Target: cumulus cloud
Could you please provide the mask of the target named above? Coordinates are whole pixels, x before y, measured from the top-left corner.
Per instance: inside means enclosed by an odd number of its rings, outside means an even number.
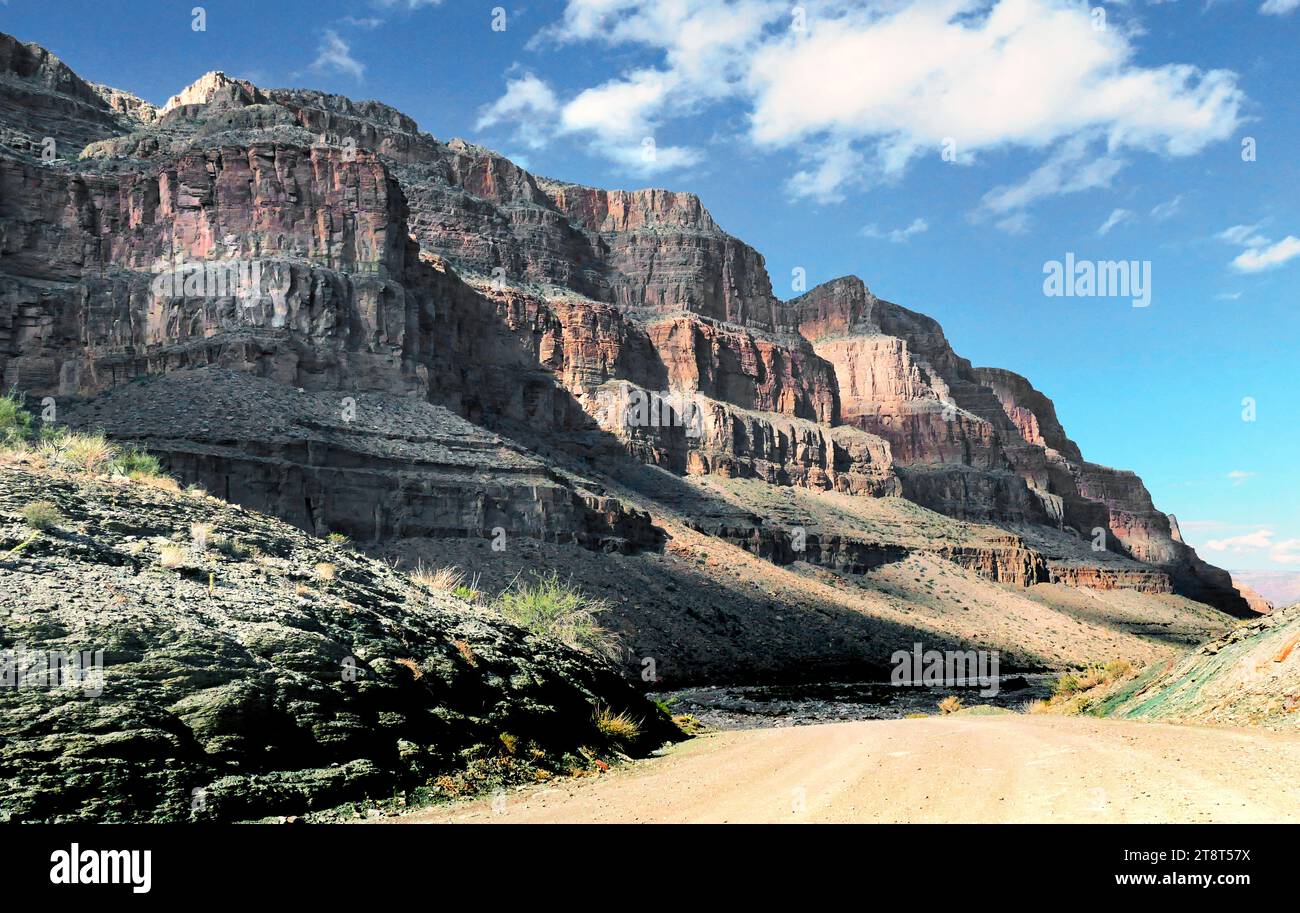
[[[350,45],[333,30],[326,30],[321,41],[317,57],[309,66],[311,70],[324,73],[335,72],[350,75],[359,81],[363,78],[365,66],[352,56]]]
[[[477,129],[487,129],[501,123],[511,123],[515,125],[515,137],[531,148],[540,148],[549,141],[553,119],[559,110],[559,103],[554,93],[546,83],[530,72],[508,81],[506,93],[491,104],[481,109],[476,125]]]
[[[604,135],[654,130],[722,99],[742,104],[747,114],[749,139],[761,149],[797,151],[804,160],[788,184],[791,194],[827,201],[842,198],[845,189],[899,176],[921,155],[936,155],[947,141],[964,163],[987,151],[1017,147],[1058,157],[1058,169],[1026,178],[1022,207],[1053,193],[1105,185],[1123,165],[1123,152],[1138,150],[1170,156],[1190,155],[1233,134],[1243,97],[1233,73],[1181,64],[1146,65],[1136,62],[1135,32],[1113,22],[1097,31],[1087,5],[1069,0],[807,0],[794,8],[784,0],[568,0],[561,20],[544,33],[538,44],[590,42],[641,49],[657,58],[565,99],[559,120],[565,132],[589,135],[600,149]],[[1011,195],[1001,210],[1003,222],[1019,223]]]

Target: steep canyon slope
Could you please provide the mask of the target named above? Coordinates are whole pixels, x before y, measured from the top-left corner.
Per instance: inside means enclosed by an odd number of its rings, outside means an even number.
[[[920,640],[1003,648],[1025,668],[1166,654],[1252,612],[1227,573],[1200,561],[1134,474],[1089,463],[1065,434],[1049,399],[1013,372],[975,367],[954,352],[935,321],[876,297],[854,276],[828,282],[789,302],[775,297],[761,254],[720,229],[695,195],[663,190],[607,191],[542,178],[472,143],[438,141],[390,106],[311,91],[270,89],[211,72],[158,108],[125,92],[87,83],[46,51],[0,34],[0,385],[53,408],[58,420],[143,444],[187,482],[320,535],[341,531],[379,555],[460,565],[500,585],[543,562],[608,591],[628,673],[639,674],[650,656],[665,679],[735,678],[879,669],[898,646]]]

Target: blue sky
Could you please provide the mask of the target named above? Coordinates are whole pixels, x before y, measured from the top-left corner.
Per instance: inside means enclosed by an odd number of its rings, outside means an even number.
[[[792,270],[804,269],[809,286],[847,273],[859,274],[878,295],[939,318],[955,348],[975,363],[1017,370],[1055,400],[1066,429],[1093,461],[1136,470],[1206,558],[1225,567],[1300,569],[1300,386],[1295,379],[1300,328],[1300,0],[1135,0],[1091,6],[1064,0],[556,0],[527,2],[460,0],[208,0],[204,32],[192,30],[194,2],[0,0],[0,29],[51,48],[86,78],[123,88],[159,103],[207,70],[220,69],[270,86],[303,85],[393,104],[441,139],[459,136],[496,148],[541,174],[606,187],[665,186],[699,193],[722,226],[764,253],[778,294],[790,298]],[[1078,259],[1150,262],[1150,306],[1133,308],[1130,297],[1051,297],[1044,295],[1044,265],[1071,253]],[[1254,400],[1255,421],[1243,421],[1244,399]]]

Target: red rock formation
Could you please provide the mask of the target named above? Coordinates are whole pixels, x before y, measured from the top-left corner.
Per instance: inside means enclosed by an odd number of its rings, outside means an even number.
[[[1033,526],[1084,544],[1101,528],[1113,553],[1146,562],[1151,570],[1052,559],[1015,535],[982,549],[936,544],[933,552],[993,579],[1024,586],[1050,579],[1084,586],[1174,589],[1239,613],[1248,609],[1225,573],[1200,562],[1134,475],[1087,463],[1066,435],[1049,400],[1017,374],[975,367],[954,352],[936,321],[876,297],[853,276],[827,283],[790,302],[776,300],[761,255],[720,228],[695,195],[661,190],[608,191],[540,179],[493,152],[462,142],[441,143],[389,106],[303,90],[269,90],[217,73],[207,74],[159,109],[117,90],[88,86],[48,53],[0,38],[0,384],[38,395],[95,394],[145,375],[212,364],[314,391],[353,390],[416,395],[481,425],[523,429],[560,449],[598,460],[616,447],[673,472],[712,474],[868,496],[902,496],[957,519]],[[417,493],[330,472],[280,442],[245,443],[243,455],[157,443],[193,476],[213,479],[237,464],[308,467],[314,503],[345,504],[329,522],[370,505],[381,514],[359,522],[378,536],[482,526],[439,467]],[[598,526],[617,539],[626,511],[558,483],[508,487],[506,515],[533,535],[554,535],[554,523]],[[632,427],[608,414],[602,395],[620,387],[690,398],[699,408],[696,434],[676,425]],[[259,263],[265,267],[253,303],[207,287],[189,294],[168,277],[178,261]],[[870,567],[895,547],[836,534],[817,541],[816,554],[831,567]],[[230,474],[273,510],[297,517],[297,493],[285,502],[247,466]],[[46,134],[72,145],[55,166],[38,163],[33,154]],[[779,556],[780,542],[735,525],[727,536]],[[318,440],[315,451],[346,464],[350,449]]]

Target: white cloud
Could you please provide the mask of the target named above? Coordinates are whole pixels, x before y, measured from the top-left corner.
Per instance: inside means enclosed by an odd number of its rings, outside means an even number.
[[[559,103],[550,87],[543,81],[529,72],[508,81],[506,93],[493,103],[481,109],[475,128],[482,130],[504,122],[513,122],[516,126],[515,137],[531,148],[540,148],[548,142],[553,127],[552,122],[559,109]]]
[[[914,235],[928,231],[929,225],[925,219],[917,217],[906,227],[884,231],[874,224],[869,224],[860,231],[866,237],[877,239],[886,239],[893,243],[901,243],[906,241]]]
[[[1129,209],[1117,208],[1112,211],[1110,215],[1097,231],[1097,236],[1105,236],[1115,227],[1125,222],[1131,221],[1134,215]]]
[[[1247,554],[1265,552],[1271,561],[1281,564],[1300,564],[1300,538],[1294,538],[1274,541],[1275,535],[1274,530],[1261,528],[1253,532],[1223,539],[1206,541],[1205,549],[1220,553]]]
[[[1238,486],[1242,485],[1251,478],[1255,477],[1258,473],[1239,470],[1234,470],[1227,473],[1227,478],[1233,481],[1234,486]]]
[[[1268,239],[1258,233],[1262,223],[1250,226],[1244,225],[1236,225],[1222,231],[1216,237],[1224,242],[1235,245],[1256,247],[1268,244]]]
[[[326,30],[322,39],[317,58],[309,65],[309,69],[319,72],[338,72],[350,75],[360,81],[363,77],[365,66],[352,56],[350,45],[346,42],[333,30]]]
[[[1275,15],[1286,15],[1300,8],[1300,0],[1266,0],[1259,9],[1262,14]]]
[[[408,10],[415,10],[425,6],[429,7],[441,5],[442,0],[374,0],[375,5],[381,8],[404,8]]]
[[[1042,198],[1110,186],[1112,179],[1123,166],[1122,162],[1110,156],[1089,157],[1090,136],[1080,135],[1066,140],[1037,168],[1018,184],[999,186],[985,194],[976,219],[988,214],[999,215],[1021,212]],[[1003,219],[1018,228],[1023,227],[1027,219]]]
[[[1280,266],[1294,258],[1300,256],[1300,238],[1288,236],[1281,240],[1263,247],[1251,248],[1238,255],[1232,262],[1234,268],[1242,272],[1257,272]]]
[[[1300,564],[1300,539],[1293,539],[1279,541],[1273,548],[1269,556],[1272,561],[1287,564]]]
[[[1180,210],[1183,197],[1181,194],[1168,201],[1159,204],[1152,208],[1150,214],[1152,218],[1158,221],[1164,221],[1174,216]]]
[[[901,175],[919,155],[937,155],[944,140],[953,139],[960,162],[971,162],[977,153],[1014,147],[1057,157],[1057,171],[1031,175],[1020,194],[1008,187],[1005,205],[991,212],[1014,224],[1027,221],[1014,210],[1054,193],[1105,186],[1123,166],[1122,152],[1140,150],[1171,156],[1189,155],[1232,135],[1243,99],[1233,73],[1178,64],[1147,67],[1136,62],[1135,32],[1112,21],[1105,31],[1094,30],[1087,5],[1069,0],[805,0],[807,29],[794,31],[788,0],[568,0],[562,19],[533,44],[595,42],[644,49],[659,57],[563,100],[560,133],[587,135],[596,149],[617,158],[635,132],[652,135],[664,125],[724,99],[740,103],[748,113],[749,139],[761,149],[796,150],[804,161],[787,185],[791,194],[829,201],[842,198],[846,189]]]
[[[1208,540],[1205,545],[1207,549],[1217,552],[1234,552],[1239,553],[1266,550],[1274,547],[1273,538],[1275,534],[1272,530],[1260,529],[1254,532],[1223,539],[1213,540]]]
[[[1281,240],[1274,242],[1259,232],[1262,223],[1252,225],[1235,225],[1219,233],[1216,237],[1226,243],[1247,248],[1232,261],[1231,266],[1239,272],[1248,273],[1260,272],[1280,266],[1300,255],[1300,238],[1289,235]]]

